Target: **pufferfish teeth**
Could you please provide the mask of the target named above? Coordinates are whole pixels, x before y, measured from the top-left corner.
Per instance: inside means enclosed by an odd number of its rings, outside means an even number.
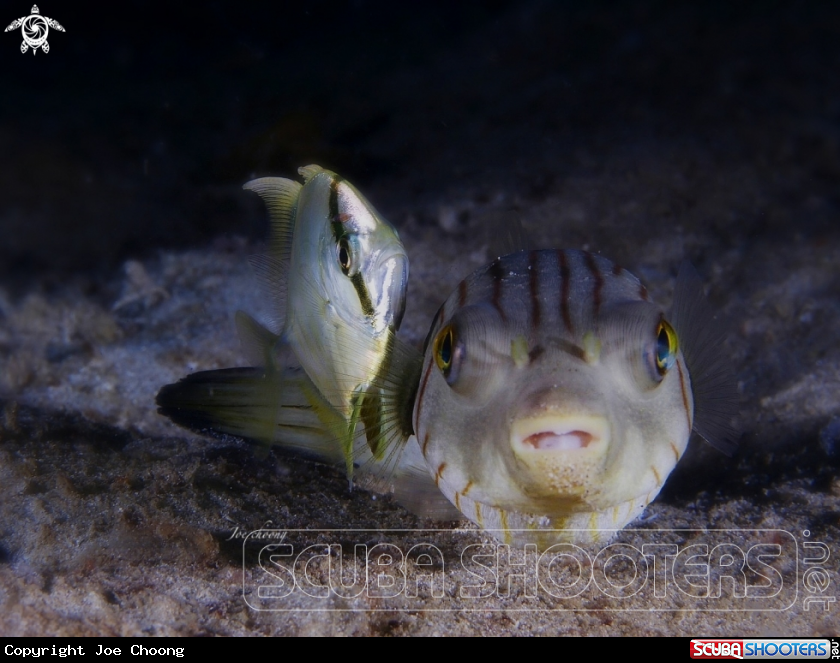
[[[610,433],[606,419],[596,416],[564,415],[553,414],[530,418],[520,419],[514,422],[511,431],[511,443],[516,453],[541,452],[566,452],[602,448],[609,443]]]

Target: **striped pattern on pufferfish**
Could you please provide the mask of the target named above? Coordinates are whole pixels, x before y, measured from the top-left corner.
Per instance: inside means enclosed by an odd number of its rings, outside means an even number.
[[[696,324],[696,306],[677,303],[676,298],[699,295],[677,287],[674,312],[681,320],[668,321],[663,310],[648,300],[646,289],[632,274],[598,255],[573,250],[532,250],[501,257],[463,281],[441,307],[430,330],[413,415],[413,427],[421,452],[439,490],[467,517],[483,529],[499,530],[504,540],[535,540],[533,535],[516,534],[514,530],[578,529],[557,535],[546,532],[547,540],[598,541],[602,530],[617,530],[631,522],[657,494],[686,449],[695,416],[692,379],[683,350],[697,335],[682,335],[681,324]],[[723,423],[717,447],[728,447],[735,434]]]

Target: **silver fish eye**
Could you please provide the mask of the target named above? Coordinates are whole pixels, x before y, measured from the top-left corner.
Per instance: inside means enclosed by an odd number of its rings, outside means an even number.
[[[344,275],[349,276],[351,269],[353,266],[351,249],[350,244],[346,236],[344,236],[339,240],[337,253],[339,265]]]

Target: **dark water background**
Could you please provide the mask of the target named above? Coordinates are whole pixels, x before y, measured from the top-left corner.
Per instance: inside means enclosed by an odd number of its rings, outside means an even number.
[[[487,191],[500,187],[538,200],[561,186],[565,177],[599,169],[599,155],[627,148],[652,151],[702,144],[719,160],[752,161],[766,185],[767,200],[736,211],[738,222],[712,218],[734,241],[747,242],[761,234],[786,241],[793,232],[836,236],[840,156],[840,11],[831,3],[580,3],[536,2],[387,3],[359,1],[343,3],[146,3],[43,5],[41,12],[65,25],[66,33],[50,32],[51,53],[20,55],[20,30],[2,35],[3,102],[0,106],[0,277],[17,281],[45,275],[115,269],[126,257],[142,255],[153,248],[198,245],[222,233],[262,234],[258,207],[243,207],[239,186],[253,174],[287,173],[306,161],[353,174],[360,187],[376,184],[383,208],[467,187]],[[775,202],[803,204],[810,198],[811,210],[795,219],[767,211]],[[792,162],[799,164],[797,180],[778,178],[777,170]],[[9,21],[29,7],[5,5]],[[578,157],[584,147],[594,156],[588,162]]]

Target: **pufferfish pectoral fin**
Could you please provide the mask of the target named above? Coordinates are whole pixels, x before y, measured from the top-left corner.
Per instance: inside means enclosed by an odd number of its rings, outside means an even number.
[[[392,479],[395,499],[403,506],[416,515],[421,517],[439,521],[457,521],[465,519],[460,511],[444,496],[435,483],[420,452],[419,447],[415,440],[409,443],[394,471]]]
[[[720,352],[725,335],[719,319],[715,316],[704,295],[702,281],[690,263],[684,260],[679,269],[670,316],[671,323],[676,331],[689,374],[694,402],[694,414],[693,429],[711,445],[730,457],[737,449],[740,433],[734,423],[739,413],[739,398],[735,379],[730,360]]]

